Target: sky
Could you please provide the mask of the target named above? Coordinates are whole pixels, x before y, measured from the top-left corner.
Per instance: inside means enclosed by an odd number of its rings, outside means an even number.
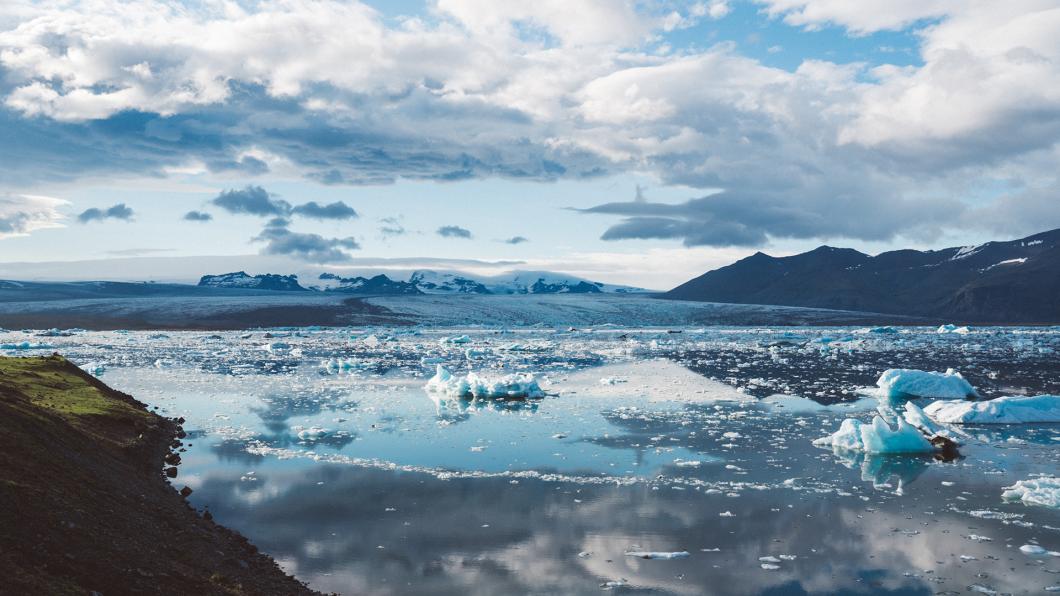
[[[308,266],[354,267],[467,261],[481,273],[514,268],[562,271],[601,281],[664,289],[758,251],[789,255],[825,243],[874,253],[899,248],[929,249],[1015,238],[1060,226],[1060,0],[638,0],[406,0],[396,1],[222,0],[6,0],[0,4],[0,262],[113,260],[116,278],[128,257],[237,256],[280,258]]]

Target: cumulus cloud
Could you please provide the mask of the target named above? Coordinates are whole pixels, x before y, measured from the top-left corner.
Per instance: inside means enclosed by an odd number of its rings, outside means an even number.
[[[315,219],[330,219],[341,220],[357,218],[358,214],[353,208],[340,201],[324,205],[311,201],[304,204],[298,205],[291,209],[292,214]]]
[[[507,244],[514,245],[529,242],[528,238],[521,236],[514,236],[502,241]]]
[[[214,205],[234,214],[242,214],[258,216],[285,216],[291,213],[292,208],[289,203],[281,199],[274,198],[270,193],[260,186],[249,185],[244,188],[223,191],[211,201]]]
[[[360,249],[360,245],[353,237],[339,238],[328,238],[312,233],[300,233],[289,230],[287,220],[275,219],[268,223],[261,233],[252,240],[266,243],[260,253],[268,255],[282,255],[313,263],[340,263],[350,260],[351,256],[348,251]]]
[[[714,0],[679,7],[670,2],[439,0],[430,15],[395,24],[361,2],[257,3],[224,9],[213,3],[171,4],[148,0],[30,3],[0,19],[0,125],[16,143],[0,141],[0,183],[23,184],[98,174],[162,175],[170,168],[194,162],[213,172],[265,173],[267,153],[312,180],[330,184],[378,184],[407,179],[440,180],[503,177],[535,180],[574,179],[636,170],[673,184],[726,193],[713,201],[692,200],[683,214],[626,216],[611,237],[673,236],[698,243],[710,237],[743,244],[775,234],[799,236],[819,221],[818,234],[851,234],[860,239],[924,234],[954,223],[952,199],[1005,178],[1029,188],[1053,184],[1060,125],[1060,47],[1055,42],[1060,12],[1054,1],[967,2],[955,0],[759,0],[767,15],[801,27],[838,26],[855,35],[914,26],[921,59],[911,67],[807,60],[794,71],[768,67],[729,44],[659,52],[666,33],[702,18],[724,18],[730,4]],[[715,205],[742,195],[771,214],[791,212],[795,223],[785,224],[772,215],[737,222],[738,206]],[[294,206],[267,208],[260,216],[291,217]],[[691,229],[706,222],[709,234]]]
[[[198,222],[205,222],[210,221],[214,218],[210,213],[198,211],[193,210],[188,212],[183,216],[183,220],[187,221]]]
[[[81,223],[87,223],[95,221],[102,221],[108,219],[114,219],[127,221],[131,220],[134,214],[133,210],[123,203],[119,203],[105,209],[97,208],[89,208],[79,214],[77,219]]]
[[[244,188],[223,191],[210,202],[232,214],[241,214],[266,217],[270,216],[286,220],[293,216],[298,216],[321,220],[346,220],[358,217],[357,211],[343,202],[338,201],[323,205],[313,201],[294,206],[259,186],[249,185]]]
[[[63,200],[50,197],[35,195],[6,195],[0,194],[0,239],[16,236],[24,236],[40,229],[56,228],[63,227],[61,221],[63,217],[58,208],[69,203]]]
[[[446,238],[457,238],[468,239],[472,238],[472,234],[469,230],[459,226],[453,225],[447,225],[438,228],[436,232],[439,236]]]

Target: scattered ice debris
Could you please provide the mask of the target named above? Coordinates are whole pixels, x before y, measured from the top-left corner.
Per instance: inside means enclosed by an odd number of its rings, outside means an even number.
[[[958,326],[951,324],[944,324],[937,328],[937,333],[942,334],[947,334],[951,333],[956,334],[966,334],[970,333],[970,328],[967,326]]]
[[[600,585],[601,588],[606,589],[613,589],[627,586],[628,582],[623,579],[618,580],[612,580],[604,582]]]
[[[773,563],[779,563],[782,561],[778,558],[773,556],[763,556],[758,558],[760,562]]]
[[[702,461],[698,460],[688,460],[676,459],[673,464],[678,467],[698,467],[702,465]]]
[[[1033,479],[1017,481],[1013,486],[1005,487],[1002,497],[1005,501],[1013,502],[1018,501],[1028,505],[1036,505],[1055,508],[1060,508],[1060,477],[1041,477]]]
[[[770,563],[761,563],[760,566],[763,570],[772,571],[779,570],[780,566],[776,564]]]
[[[1060,396],[1046,395],[1037,396],[1008,396],[986,401],[975,402],[955,401],[936,401],[925,407],[923,411],[936,421],[955,424],[1010,424],[1060,422]]]
[[[455,398],[506,398],[510,399],[525,398],[542,398],[545,394],[532,374],[525,373],[513,374],[498,378],[490,378],[482,377],[472,372],[465,376],[455,376],[441,365],[437,365],[435,376],[430,379],[425,387],[427,391]]]
[[[624,378],[610,377],[600,378],[600,385],[616,385],[620,383],[625,383],[628,381]]]
[[[895,429],[880,415],[876,415],[870,423],[864,423],[860,420],[847,418],[843,421],[839,430],[831,435],[815,440],[814,445],[822,447],[831,447],[835,449],[879,454],[900,453],[923,453],[935,451],[936,447],[914,426],[908,423],[905,419],[894,416],[892,422],[896,424]]]
[[[668,560],[686,558],[691,554],[687,551],[661,552],[657,551],[627,551],[625,556],[647,559]]]
[[[46,349],[55,349],[54,345],[43,343],[33,343],[26,341],[15,343],[8,343],[0,344],[0,349],[7,350],[23,350]]]
[[[450,344],[465,344],[471,342],[471,338],[467,335],[459,335],[461,336],[446,337],[439,340],[439,344],[443,346]]]
[[[917,397],[941,399],[963,399],[970,396],[977,396],[976,391],[961,374],[953,369],[949,369],[944,373],[931,372],[909,369],[890,369],[883,372],[876,384],[881,389],[885,396],[891,399],[900,399],[912,397]]]

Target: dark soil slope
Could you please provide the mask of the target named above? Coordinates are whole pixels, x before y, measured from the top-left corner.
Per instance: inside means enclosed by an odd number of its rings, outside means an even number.
[[[132,397],[110,389],[57,354],[46,358],[0,358],[0,594],[307,594],[312,592],[236,533],[211,522],[192,509],[163,476],[164,460],[178,464],[176,435],[182,434],[177,423],[152,413]]]

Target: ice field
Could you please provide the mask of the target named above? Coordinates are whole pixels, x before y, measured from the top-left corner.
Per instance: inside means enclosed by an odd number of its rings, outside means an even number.
[[[1037,594],[1060,590],[1060,396],[1060,328],[814,328],[786,327],[626,328],[607,325],[593,328],[293,328],[237,332],[9,331],[0,333],[0,352],[8,356],[59,352],[109,384],[170,415],[186,417],[189,434],[175,486],[195,489],[189,501],[246,535],[287,569],[320,590],[342,592],[467,594],[644,592],[670,594],[745,593]],[[959,457],[946,457],[923,438],[924,426],[959,442]]]

